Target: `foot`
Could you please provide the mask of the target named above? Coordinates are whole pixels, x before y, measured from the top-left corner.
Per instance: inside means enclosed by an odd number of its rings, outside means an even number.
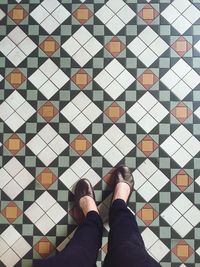
[[[77,205],[83,212],[85,216],[86,216],[89,211],[94,210],[98,212],[97,207],[95,201],[95,197],[93,189],[91,183],[86,179],[82,179],[78,181],[75,187],[74,193],[75,197],[75,201]]]
[[[128,200],[133,190],[134,184],[134,180],[131,171],[128,167],[124,166],[118,166],[112,174],[111,179],[113,180],[115,188],[114,191],[112,202],[116,199],[121,199],[125,201],[126,202],[128,202]]]

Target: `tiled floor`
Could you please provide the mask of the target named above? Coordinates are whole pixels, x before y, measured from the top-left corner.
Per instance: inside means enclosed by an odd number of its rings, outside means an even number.
[[[107,250],[108,223],[106,219],[111,195],[109,173],[117,164],[125,163],[133,170],[136,191],[132,195],[129,207],[135,212],[146,247],[151,255],[165,267],[200,267],[200,75],[200,0],[125,0],[59,0],[0,0],[0,7],[0,138],[1,159],[0,180],[0,266],[30,267],[34,259],[43,258],[55,253],[56,248],[60,249],[69,240],[81,217],[73,203],[73,185],[83,177],[88,178],[94,187],[97,200],[105,222],[103,245],[99,253],[97,265],[101,266]]]

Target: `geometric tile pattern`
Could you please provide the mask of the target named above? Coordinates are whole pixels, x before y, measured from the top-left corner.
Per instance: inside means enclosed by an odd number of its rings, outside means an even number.
[[[130,197],[129,208],[134,212],[148,252],[164,267],[199,267],[200,257],[200,203],[199,199],[200,177],[200,95],[199,91],[200,79],[200,40],[199,36],[200,4],[198,0],[164,0],[160,1],[146,0],[92,0],[29,0],[2,0],[0,6],[0,184],[0,266],[32,267],[35,260],[46,258],[65,246],[72,236],[82,217],[73,200],[74,185],[79,179],[88,178],[93,186],[98,206],[104,222],[103,243],[98,255],[97,266],[102,266],[108,247],[108,228],[107,218],[111,193],[110,173],[116,165],[125,164],[131,168],[135,179],[135,190]]]

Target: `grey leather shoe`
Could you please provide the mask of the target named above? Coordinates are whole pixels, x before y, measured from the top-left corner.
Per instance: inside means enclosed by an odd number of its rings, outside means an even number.
[[[81,179],[77,182],[77,183],[75,187],[74,193],[76,205],[81,209],[80,204],[79,202],[81,197],[85,196],[89,196],[93,198],[95,201],[95,196],[93,188],[91,184],[88,179],[83,178]]]

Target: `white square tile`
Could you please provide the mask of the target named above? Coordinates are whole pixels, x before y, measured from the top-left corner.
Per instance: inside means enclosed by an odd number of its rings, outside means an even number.
[[[184,235],[186,235],[192,230],[193,226],[183,217],[181,217],[173,226],[173,228],[182,238],[186,236]]]
[[[47,18],[49,14],[45,8],[41,5],[38,5],[30,14],[34,19],[35,20],[40,24],[43,20]]]
[[[116,16],[114,16],[108,21],[106,25],[112,33],[116,35],[125,25],[119,17],[115,15]]]
[[[157,170],[157,167],[150,161],[152,160],[146,159],[138,168],[138,170],[147,178],[145,179],[149,179]]]
[[[51,15],[61,24],[62,23],[71,15],[69,11],[66,8],[65,9],[63,5],[59,5],[52,13]]]
[[[116,79],[117,82],[121,84],[120,85],[126,89],[135,81],[135,78],[126,70],[124,70]]]
[[[7,56],[7,58],[11,61],[14,66],[18,66],[26,57],[26,55],[17,47],[13,49]]]
[[[4,11],[0,9],[0,20],[2,20],[5,16],[5,15]]]
[[[57,133],[49,124],[45,124],[47,125],[45,126],[40,130],[38,134],[47,144],[51,141],[56,137]]]
[[[197,42],[196,43],[194,46],[197,51],[200,52],[200,40]]]
[[[45,212],[51,208],[56,202],[56,201],[46,190],[36,201],[36,202]]]
[[[115,145],[124,156],[128,154],[135,146],[135,145],[125,134]]]
[[[197,9],[194,5],[190,5],[189,8],[186,9],[182,15],[185,17],[193,24],[200,18],[200,13],[199,9]]]
[[[47,59],[40,67],[39,69],[49,78],[59,69],[57,65],[50,59]]]
[[[16,264],[20,259],[12,249],[8,249],[2,256],[1,258],[1,262],[3,262],[3,264],[7,267],[12,267],[16,265]]]
[[[39,69],[36,71],[28,78],[31,83],[37,88],[40,88],[48,79],[40,69]]]
[[[1,235],[0,238],[0,258],[9,248],[8,244],[1,238]]]
[[[43,235],[46,235],[55,225],[53,221],[45,214],[35,223],[35,226],[41,231]]]
[[[157,99],[148,92],[146,92],[138,101],[138,102],[142,107],[148,111],[158,102]]]
[[[171,69],[182,79],[191,69],[191,67],[182,59],[180,59]]]
[[[49,80],[39,88],[39,91],[49,100],[58,90],[58,88]]]
[[[72,99],[72,103],[81,111],[87,107],[91,102],[91,101],[87,96],[85,93],[81,92]]]
[[[136,15],[134,11],[127,5],[126,5],[122,8],[121,8],[117,14],[118,17],[126,24]],[[116,4],[116,1],[115,2]]]
[[[192,158],[192,157],[185,149],[181,147],[173,156],[173,159],[183,168]]]
[[[192,69],[191,71],[187,73],[185,77],[184,76],[183,80],[191,89],[194,89],[200,82],[200,76]]]
[[[0,178],[1,176],[0,183],[0,187],[1,189],[13,178],[9,175],[11,174],[8,174],[2,167],[0,170]]]
[[[46,143],[42,140],[40,136],[36,135],[35,137],[30,140],[27,144],[27,147],[33,152],[34,152],[35,155],[37,155],[46,147]]]
[[[171,156],[182,146],[171,136],[170,136],[159,146],[170,156]]]
[[[90,38],[88,42],[84,45],[84,49],[92,56],[95,56],[99,50],[103,47],[100,42],[99,42],[93,37],[91,38]]]
[[[178,74],[173,73],[175,72],[170,69],[161,79],[161,82],[165,84],[170,90],[180,81],[180,78],[176,75]]]
[[[5,166],[4,164],[4,169],[13,177],[15,176],[24,168],[22,164],[14,157],[12,157],[6,164]]]
[[[94,79],[96,83],[100,84],[100,85],[104,90],[113,80],[112,76],[111,76],[105,69],[101,71]]]
[[[11,180],[3,189],[4,193],[6,193],[12,201],[13,200],[14,200],[16,196],[20,194],[21,193],[23,189],[13,180]]]
[[[192,203],[183,193],[171,204],[182,214],[183,214],[192,207],[193,204]]]
[[[117,13],[124,5],[125,7],[125,5],[124,1],[120,0],[116,1],[114,0],[110,0],[105,4],[115,13]]]
[[[81,178],[87,178],[90,182],[93,187],[101,180],[101,177],[91,168],[83,175],[85,176]]]
[[[154,244],[156,243],[157,240],[158,242],[158,238],[148,227],[141,233],[145,246],[145,248],[148,249]]]
[[[192,134],[182,125],[178,127],[172,134],[173,137],[182,145],[192,137]]]
[[[105,92],[113,98],[113,100],[115,100],[123,93],[125,89],[115,80],[105,89]]]
[[[150,45],[150,47],[157,56],[159,56],[163,54],[168,48],[169,47],[168,45],[164,40],[159,37]]]
[[[130,42],[128,46],[127,46],[130,51],[138,57],[147,47],[145,43],[138,37],[136,37],[131,43]]]
[[[18,115],[20,115],[24,121],[26,121],[36,112],[34,108],[26,101],[16,110],[16,111]]]
[[[71,122],[79,113],[80,115],[80,110],[71,102],[69,102],[61,111],[62,115],[66,118],[67,118],[67,120]]]
[[[139,35],[139,37],[145,44],[149,46],[158,36],[158,35],[151,27],[147,26]]]
[[[143,50],[145,51],[141,53],[138,58],[148,67],[155,61],[158,57],[153,51],[148,48],[145,50]]]
[[[146,178],[136,169],[133,173],[134,181],[135,182],[134,187],[137,191],[139,187],[140,188],[146,181]]]
[[[86,48],[81,47],[83,48],[79,48],[81,49],[77,51],[76,54],[73,55],[73,59],[82,67],[93,57],[88,53],[89,52],[84,49]]]
[[[60,4],[57,0],[45,0],[40,4],[50,13],[57,8]]]
[[[146,182],[139,188],[137,192],[142,196],[145,201],[149,202],[157,193],[158,192],[152,184],[147,181],[148,182]]]
[[[148,112],[137,102],[127,111],[127,114],[137,122]]]
[[[27,56],[35,50],[37,46],[28,36],[27,38],[26,38],[20,43],[18,47],[22,50],[25,55]]]
[[[27,36],[22,29],[18,26],[16,26],[8,35],[9,38],[17,45],[23,41],[21,40],[24,40]]]
[[[15,47],[15,45],[13,41],[12,41],[6,36],[5,38],[1,40],[0,45],[0,50],[6,57]]]
[[[169,207],[164,210],[161,214],[161,216],[171,227],[181,216],[180,212],[175,208],[173,207],[175,206],[170,205]]]
[[[14,179],[15,179],[15,180],[24,190],[34,179],[34,178],[25,168],[17,174]]]
[[[47,214],[54,222],[56,224],[68,213],[57,203],[55,203],[47,212]]]
[[[168,5],[167,7],[161,14],[170,24],[174,22],[180,14],[178,10],[172,5]]]
[[[70,169],[70,168],[66,170],[59,178],[65,186],[69,189],[79,180],[79,176],[76,174]]]
[[[92,34],[83,26],[81,26],[74,34],[73,36],[82,46],[89,41],[90,38],[92,38]]]
[[[76,160],[70,168],[81,178],[90,168],[90,167],[82,158],[78,158],[80,159]]]
[[[158,170],[150,177],[149,182],[151,182],[154,187],[156,187],[156,188],[159,192],[169,181],[169,179],[159,170]]]
[[[44,21],[42,21],[40,25],[50,34],[52,34],[60,25],[56,19],[52,16],[48,16]]]
[[[6,229],[1,235],[2,239],[10,246],[12,246],[21,236],[17,230],[11,225],[10,226],[6,228]]]
[[[114,15],[113,11],[106,5],[103,5],[105,6],[101,6],[103,7],[99,9],[95,14],[105,25]]]
[[[66,149],[67,146],[68,148],[68,145],[66,141],[59,135],[58,135],[49,143],[49,147],[58,155]]]
[[[12,247],[12,248],[17,255],[21,258],[23,258],[28,252],[29,251],[30,251],[32,247],[29,244],[22,236],[21,238],[20,238],[16,241]]]
[[[105,159],[113,166],[115,166],[118,162],[124,158],[124,156],[117,148],[113,146],[104,156]]]
[[[9,95],[9,96],[6,100],[7,103],[14,109],[20,108],[18,107],[25,102],[25,99],[16,91],[13,92],[13,93]]]
[[[149,251],[155,258],[159,262],[163,259],[170,250],[161,240],[157,240],[159,241],[156,241],[153,245],[149,250]]]
[[[104,134],[107,139],[108,137],[108,141],[109,140],[114,144],[116,144],[124,135],[124,134],[116,125],[112,125],[105,133],[106,134]]]
[[[181,13],[185,11],[191,4],[190,1],[186,0],[182,0],[181,2],[178,0],[174,0],[172,3],[173,6]]]
[[[37,203],[34,202],[24,213],[34,224],[44,213],[44,212]]]
[[[102,112],[92,101],[83,111],[83,113],[87,118],[88,119],[92,122],[98,117],[99,117]]]
[[[146,133],[149,133],[158,123],[152,116],[147,113],[138,123],[142,129],[146,131]]]
[[[181,34],[185,34],[183,33],[188,30],[190,28],[191,24],[185,17],[181,16],[180,16],[173,22],[172,26]]]
[[[200,211],[197,207],[193,205],[184,215],[184,216],[188,221],[188,223],[189,221],[191,225],[192,224],[194,228],[200,221]]]
[[[193,136],[184,144],[184,148],[194,157],[200,150],[200,142]]]
[[[86,116],[82,113],[80,113],[72,122],[73,126],[81,133],[91,124],[91,121],[88,120]]]
[[[73,56],[81,47],[81,46],[73,36],[69,38],[62,46],[63,49],[71,56]]]
[[[56,86],[56,87],[60,89],[62,87],[69,81],[69,77],[60,69],[59,70],[58,69],[51,78],[51,80]]]
[[[105,69],[114,79],[118,77],[123,70],[124,72],[124,68],[123,66],[117,59],[113,59],[106,67]]]
[[[101,155],[104,155],[113,145],[104,135],[98,139],[93,145],[94,149],[95,147]]]
[[[14,111],[5,101],[0,105],[0,118],[5,121]]]
[[[159,122],[165,118],[169,112],[168,111],[159,101],[149,112],[150,115],[158,122]]]
[[[177,85],[176,84],[172,90],[173,93],[181,100],[185,98],[191,91],[191,89],[187,84],[182,81],[180,81]]]
[[[16,113],[14,113],[5,121],[6,123],[9,127],[10,128],[11,128],[13,132],[15,132],[23,125],[25,121],[15,112]]]

